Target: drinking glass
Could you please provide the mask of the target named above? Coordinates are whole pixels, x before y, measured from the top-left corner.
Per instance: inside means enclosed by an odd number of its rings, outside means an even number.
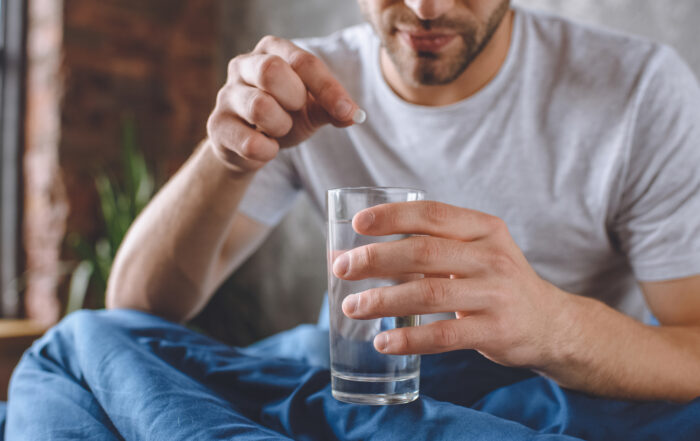
[[[419,316],[388,317],[368,320],[355,320],[344,315],[341,305],[346,296],[372,288],[395,285],[407,280],[376,278],[354,281],[348,281],[337,278],[331,270],[336,257],[354,248],[373,243],[400,240],[408,235],[370,236],[358,234],[352,227],[353,216],[361,210],[380,204],[423,200],[425,195],[424,191],[407,188],[382,187],[336,188],[327,192],[327,242],[330,327],[330,353],[332,384],[332,394],[337,400],[359,404],[397,404],[410,402],[419,397],[420,355],[388,355],[378,352],[373,345],[374,337],[381,332],[391,329],[419,325]]]

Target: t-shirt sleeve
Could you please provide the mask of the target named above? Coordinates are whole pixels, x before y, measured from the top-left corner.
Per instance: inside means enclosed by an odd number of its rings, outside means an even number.
[[[700,87],[693,73],[678,55],[670,48],[662,47],[649,63],[647,77],[640,82],[642,91],[637,100],[636,115],[630,134],[627,166],[623,173],[623,185],[615,221],[615,234],[622,250],[627,255],[637,280],[654,281],[680,278],[700,274]]]
[[[239,206],[239,211],[251,218],[265,225],[272,227],[278,224],[284,216],[288,213],[301,190],[300,181],[292,159],[292,150],[284,149],[279,152],[277,156],[260,170],[256,174]]]

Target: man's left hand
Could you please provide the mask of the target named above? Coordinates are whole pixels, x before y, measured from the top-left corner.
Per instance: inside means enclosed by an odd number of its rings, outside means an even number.
[[[353,219],[353,227],[360,234],[376,236],[399,234],[417,234],[402,240],[372,244],[350,250],[334,260],[333,271],[337,277],[348,280],[357,280],[376,277],[397,279],[417,273],[426,276],[393,286],[376,288],[346,297],[342,306],[344,313],[352,319],[364,319],[444,312],[456,312],[456,319],[439,321],[427,325],[390,330],[375,336],[375,349],[387,354],[426,354],[462,349],[475,349],[493,361],[510,366],[542,368],[556,361],[568,323],[565,308],[571,296],[538,276],[511,237],[503,220],[480,212],[431,201],[421,201],[380,205],[360,211]]]

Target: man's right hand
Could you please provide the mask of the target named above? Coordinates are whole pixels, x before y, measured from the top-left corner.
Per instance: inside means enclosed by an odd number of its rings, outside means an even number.
[[[209,140],[217,157],[234,171],[245,172],[256,170],[275,157],[281,148],[297,145],[308,138],[320,127],[326,124],[342,127],[350,126],[359,108],[346,91],[320,59],[287,40],[270,36],[261,39],[253,52],[235,57],[229,62],[227,83],[218,92],[216,105],[208,120],[207,127]]]

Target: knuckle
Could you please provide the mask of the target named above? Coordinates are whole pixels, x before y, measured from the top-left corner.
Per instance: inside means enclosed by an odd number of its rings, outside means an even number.
[[[210,138],[214,139],[218,139],[226,135],[226,114],[222,112],[215,109],[209,116],[206,123],[206,128],[207,134]]]
[[[290,65],[295,71],[306,70],[314,70],[318,68],[319,64],[319,60],[315,56],[308,52],[300,50],[293,54],[290,58]]]
[[[228,105],[228,99],[231,93],[231,89],[229,85],[225,85],[217,92],[215,110],[220,110]]]
[[[489,259],[489,264],[491,270],[498,274],[510,274],[513,270],[515,266],[514,262],[509,255],[503,252],[497,251],[492,253]]]
[[[441,203],[434,201],[428,201],[425,205],[425,215],[428,221],[435,224],[441,224],[447,219],[449,215],[447,206]]]
[[[506,222],[502,219],[498,217],[494,216],[489,216],[485,219],[490,231],[497,234],[507,232],[507,227]]]
[[[272,55],[265,58],[260,62],[259,71],[261,87],[268,88],[283,71],[284,67],[284,62],[279,56]]]
[[[445,288],[443,283],[436,279],[423,279],[421,284],[423,289],[422,292],[423,301],[426,306],[436,306],[440,305],[444,303],[446,297],[446,293]]]
[[[252,159],[262,159],[261,154],[264,150],[264,136],[255,134],[247,136],[241,144],[239,152],[241,156],[245,158]]]
[[[362,248],[362,252],[359,254],[357,263],[360,268],[371,268],[376,264],[377,260],[377,254],[376,245],[370,244]]]
[[[358,309],[362,306],[362,311],[369,312],[381,312],[384,305],[383,298],[381,293],[379,289],[371,289],[363,293],[360,297],[360,302],[358,302]]]
[[[240,56],[233,57],[235,58],[230,59],[227,66],[227,70],[230,76],[233,72],[237,72],[240,59]]]
[[[414,262],[420,265],[428,265],[432,263],[437,259],[439,252],[438,246],[434,241],[427,237],[417,237],[412,239],[413,247],[412,253]]]
[[[227,67],[227,71],[229,79],[230,80],[237,77],[240,69],[240,63],[242,58],[242,54],[229,60]]]
[[[396,331],[392,337],[392,339],[394,342],[394,347],[396,351],[401,353],[408,351],[410,347],[410,343],[409,338],[407,332],[403,331]]]
[[[441,348],[451,348],[456,346],[458,341],[458,336],[456,330],[451,326],[446,326],[444,325],[436,327],[435,336],[435,345]]]
[[[261,38],[257,44],[255,49],[258,50],[262,49],[267,48],[273,45],[277,42],[279,38],[273,35],[266,35]]]
[[[287,113],[283,119],[279,121],[277,126],[274,131],[271,135],[277,138],[282,137],[286,135],[291,132],[294,127],[294,123],[291,117]]]
[[[404,223],[405,215],[399,210],[393,210],[386,208],[381,208],[376,211],[377,213],[377,217],[386,224],[385,226],[392,230],[400,230]]]
[[[257,142],[255,137],[251,136],[247,136],[241,143],[239,153],[244,157],[250,158],[254,153],[256,149]]]
[[[259,92],[253,94],[249,102],[249,115],[253,122],[257,122],[266,119],[272,110],[273,106],[272,99],[264,93]]]

